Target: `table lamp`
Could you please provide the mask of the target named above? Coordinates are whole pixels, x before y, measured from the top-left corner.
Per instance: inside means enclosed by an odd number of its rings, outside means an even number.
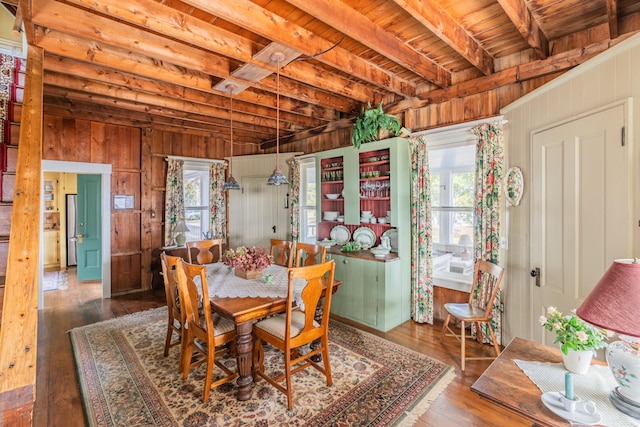
[[[469,235],[465,234],[463,234],[460,238],[458,244],[459,246],[463,246],[463,249],[461,253],[460,258],[463,260],[467,260],[471,259],[471,254],[468,248],[469,247],[473,245],[473,243]]]
[[[607,362],[612,373],[618,383],[618,387],[614,388],[609,395],[610,400],[615,407],[629,416],[640,419],[640,352],[638,348],[640,341],[640,264],[637,258],[615,260],[581,305],[576,312],[577,316],[589,323],[612,332],[618,333],[620,340],[609,344],[606,353]]]
[[[191,230],[187,227],[186,222],[182,220],[177,222],[175,227],[174,228],[174,233],[179,233],[175,235],[175,239],[177,246],[181,246],[185,245],[186,240],[186,236],[184,234],[185,232],[189,232]]]

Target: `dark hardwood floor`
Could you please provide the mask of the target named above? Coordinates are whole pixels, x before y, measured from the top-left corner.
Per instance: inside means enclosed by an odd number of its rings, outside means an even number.
[[[68,332],[72,328],[165,305],[164,293],[162,289],[105,299],[101,299],[101,286],[99,282],[81,283],[76,281],[75,270],[70,269],[68,290],[49,291],[45,293],[45,308],[39,312],[38,341],[37,390],[33,426],[59,426],[72,427],[85,425],[81,394]],[[415,427],[470,426],[531,426],[530,422],[479,398],[470,387],[491,361],[470,361],[464,374],[460,373],[458,341],[448,337],[444,344],[439,341],[440,324],[429,326],[408,321],[385,334],[344,320],[349,323],[392,341],[453,365],[456,371],[456,378],[436,400],[418,422]],[[468,341],[468,352],[478,355],[491,355],[491,346]]]

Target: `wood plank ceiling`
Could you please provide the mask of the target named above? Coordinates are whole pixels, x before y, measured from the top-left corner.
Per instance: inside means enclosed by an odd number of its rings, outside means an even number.
[[[45,49],[45,112],[114,123],[209,135],[223,135],[229,141],[230,110],[229,84],[235,85],[233,104],[234,141],[240,144],[257,144],[264,148],[272,147],[276,132],[277,63],[272,61],[271,52],[281,52],[287,55],[280,68],[280,141],[301,139],[324,131],[350,126],[353,118],[368,103],[384,102],[385,110],[395,114],[459,96],[546,75],[575,66],[640,29],[640,2],[633,0],[208,0],[14,0],[2,2],[18,7],[17,20],[23,19],[27,40]]]

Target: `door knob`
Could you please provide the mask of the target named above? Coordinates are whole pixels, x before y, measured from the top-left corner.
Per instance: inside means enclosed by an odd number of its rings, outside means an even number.
[[[535,283],[537,287],[540,287],[541,285],[541,273],[540,268],[537,267],[529,272],[532,277],[535,277],[536,281]]]
[[[83,242],[83,236],[84,238],[83,234],[79,233],[77,235],[77,242],[78,244],[82,244]]]
[[[277,230],[276,225],[275,225],[272,227],[273,233],[276,233],[276,228]]]

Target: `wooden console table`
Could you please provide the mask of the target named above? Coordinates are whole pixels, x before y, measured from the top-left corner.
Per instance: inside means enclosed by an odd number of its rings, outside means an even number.
[[[543,405],[539,388],[529,379],[513,360],[520,360],[558,363],[562,361],[561,353],[559,349],[515,337],[472,386],[471,390],[479,394],[482,398],[486,399],[523,417],[532,421],[536,427],[547,427],[570,426],[569,422],[557,416]],[[603,362],[594,360],[594,363],[604,364]]]

